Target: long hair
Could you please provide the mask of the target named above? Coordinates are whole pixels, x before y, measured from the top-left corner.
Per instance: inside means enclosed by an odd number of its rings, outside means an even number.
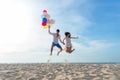
[[[70,39],[71,35],[70,32],[65,32],[65,35],[66,37],[68,36]],[[68,35],[69,35],[69,36]]]

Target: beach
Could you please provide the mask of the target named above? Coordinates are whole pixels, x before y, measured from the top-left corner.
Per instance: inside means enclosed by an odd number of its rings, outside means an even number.
[[[37,63],[31,64],[33,63],[29,64],[31,63],[27,64],[0,64],[0,80],[120,80],[120,64],[75,64],[61,63],[57,64],[53,63],[52,64],[48,63],[49,64],[45,63]]]

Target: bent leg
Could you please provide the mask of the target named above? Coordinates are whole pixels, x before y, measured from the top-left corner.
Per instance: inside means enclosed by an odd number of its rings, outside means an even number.
[[[67,48],[66,47],[66,52],[69,53],[69,49]]]
[[[69,52],[71,53],[76,49],[74,49]]]
[[[62,53],[62,48],[58,48],[60,49],[57,54],[57,57],[61,51]]]
[[[67,47],[66,50],[67,53],[70,53],[71,52],[71,48],[69,47]]]
[[[57,54],[57,57],[61,51],[62,52],[63,49],[62,48],[60,44],[58,42],[55,46],[59,48],[60,49]]]
[[[74,48],[72,51],[72,47],[67,47],[67,48],[66,52],[71,53],[75,50]]]

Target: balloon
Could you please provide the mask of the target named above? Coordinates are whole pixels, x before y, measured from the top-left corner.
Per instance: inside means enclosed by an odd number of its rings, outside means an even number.
[[[55,22],[55,20],[51,19],[50,22],[50,24],[54,24]]]
[[[48,28],[48,25],[47,25],[43,27],[44,29]]]
[[[50,24],[50,20],[48,18],[47,20],[47,24]]]
[[[55,20],[50,18],[50,16],[47,12],[47,10],[43,10],[43,15],[40,17],[42,17],[42,21],[41,25],[42,25],[44,29],[48,28],[49,25],[51,27],[55,22]]]
[[[46,26],[47,23],[46,22],[42,22],[42,26]]]
[[[44,12],[42,13],[45,15],[48,13]]]
[[[49,16],[51,15],[47,14],[44,16],[48,19],[51,17]]]
[[[45,22],[47,22],[47,18],[44,17],[42,21]]]
[[[42,11],[47,13],[47,10],[44,10]]]
[[[47,10],[43,10],[43,14],[46,15],[47,14]]]

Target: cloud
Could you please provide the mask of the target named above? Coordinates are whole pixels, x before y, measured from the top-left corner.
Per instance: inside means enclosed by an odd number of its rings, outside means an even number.
[[[75,54],[71,54],[71,56],[69,56],[69,60],[72,61],[78,61],[75,59],[79,59],[77,60],[80,61],[80,59],[76,58],[76,56],[78,53],[82,54],[86,54],[85,55],[89,54],[93,54],[102,53],[106,50],[107,50],[111,47],[113,47],[113,44],[110,43],[105,40],[98,40],[90,39],[82,35],[93,23],[90,18],[93,10],[94,9],[94,5],[93,5],[87,0],[68,0],[70,1],[64,0],[52,0],[54,1],[48,0],[29,0],[31,1],[23,0],[18,0],[15,4],[11,3],[15,6],[7,6],[6,8],[1,8],[3,12],[0,16],[3,19],[0,19],[2,22],[0,25],[0,36],[2,36],[0,42],[0,48],[2,49],[0,52],[1,53],[15,53],[12,55],[19,56],[24,56],[23,54],[25,54],[24,61],[25,60],[29,61],[29,60],[25,59],[25,57],[29,57],[30,60],[31,61],[35,61],[34,60],[39,61],[39,58],[41,58],[41,57],[37,57],[37,60],[35,59],[36,57],[35,55],[45,57],[45,59],[41,59],[43,61],[45,61],[48,57],[52,40],[52,36],[49,35],[47,29],[43,29],[41,25],[41,20],[42,10],[44,9],[48,10],[48,12],[53,20],[54,18],[55,20],[55,24],[52,26],[51,31],[51,32],[55,32],[55,31],[58,27],[61,31],[62,39],[64,36],[64,32],[66,31],[70,31],[73,37],[74,35],[79,37],[79,39],[77,40],[72,40],[73,46],[76,49],[74,53],[77,53]],[[61,58],[60,57],[58,61],[60,61],[60,59],[66,58],[68,58],[68,54],[64,54],[65,52],[62,53],[65,55],[62,55],[61,53]],[[57,49],[55,48],[53,53],[56,55]],[[53,56],[54,59],[52,60],[56,60],[56,56]],[[6,15],[3,17],[4,13],[5,12]],[[10,60],[12,58],[8,56]],[[5,9],[9,11],[4,11],[4,10]],[[7,13],[10,12],[9,14]],[[7,23],[6,21],[7,19]]]
[[[43,9],[47,9],[49,13],[53,19],[56,19],[56,23],[55,24],[52,28],[51,31],[54,32],[56,28],[60,28],[61,29],[61,33],[64,33],[67,29],[75,34],[79,32],[81,32],[86,29],[86,26],[89,26],[91,23],[87,18],[82,16],[76,9],[72,8],[72,6],[76,6],[76,8],[80,6],[76,3],[79,2],[81,6],[82,5],[88,2],[86,0],[76,1],[72,0],[68,1],[60,0],[62,1],[50,1],[46,0],[42,1],[29,1],[29,2],[25,0],[19,1],[21,0],[16,1],[12,0],[14,1],[10,1],[10,4],[5,3],[7,2],[2,3],[7,5],[0,6],[4,8],[2,8],[3,14],[1,12],[1,17],[0,21],[2,21],[1,28],[1,34],[2,38],[0,42],[2,50],[4,50],[0,52],[3,52],[7,50],[8,52],[15,51],[24,51],[32,49],[38,47],[45,47],[45,45],[47,45],[51,43],[52,39],[47,32],[47,30],[43,30],[40,22],[41,20],[40,15],[41,17],[42,11]],[[3,10],[6,9],[6,11]],[[58,4],[59,2],[59,6]],[[9,15],[8,13],[9,11]],[[3,15],[4,13],[4,17]],[[71,11],[68,11],[69,10]],[[79,25],[81,26],[78,26]]]
[[[78,54],[79,52],[82,53],[89,54],[93,54],[104,53],[105,51],[106,50],[107,50],[115,45],[115,44],[107,42],[108,41],[102,40],[95,40],[85,39],[85,38],[81,40],[81,43],[73,42],[74,46],[77,50]],[[81,38],[80,37],[80,39],[81,39]],[[82,40],[83,40],[83,41],[82,42]]]

